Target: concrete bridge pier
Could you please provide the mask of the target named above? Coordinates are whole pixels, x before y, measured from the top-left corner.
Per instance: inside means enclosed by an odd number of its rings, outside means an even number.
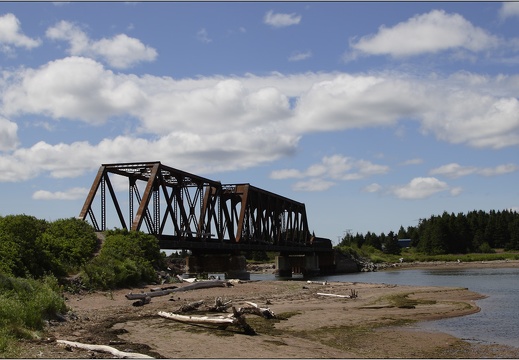
[[[250,280],[250,274],[246,268],[246,257],[239,255],[200,255],[191,255],[186,258],[186,273],[194,276],[205,273],[225,273],[226,279],[231,279]]]
[[[232,255],[229,259],[229,265],[227,270],[225,274],[227,279],[250,280],[250,273],[247,271],[246,260],[245,256],[241,255]]]
[[[319,257],[315,254],[306,254],[304,257],[305,263],[304,268],[303,266],[302,272],[304,276],[314,276],[320,274]]]
[[[292,275],[292,266],[289,255],[279,255],[281,256],[276,256],[275,261],[276,271],[276,275],[280,277],[291,277]]]
[[[312,276],[320,274],[319,260],[319,256],[315,254],[307,254],[305,255],[293,255],[295,256],[281,255],[276,257],[276,275],[280,277],[290,277],[294,274],[303,274],[303,276]]]

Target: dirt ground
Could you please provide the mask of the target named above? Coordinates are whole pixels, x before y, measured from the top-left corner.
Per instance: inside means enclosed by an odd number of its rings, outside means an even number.
[[[152,298],[150,303],[139,307],[132,306],[133,301],[127,300],[125,294],[149,291],[150,287],[88,294],[66,295],[68,308],[67,321],[50,323],[43,339],[27,341],[23,344],[19,358],[112,358],[112,354],[64,347],[57,344],[56,339],[75,341],[88,344],[109,345],[122,351],[135,352],[159,358],[469,358],[519,358],[519,348],[496,345],[485,345],[469,343],[443,333],[419,330],[412,326],[415,322],[470,314],[479,311],[475,302],[481,295],[462,288],[407,286],[345,282],[313,283],[293,281],[253,281],[236,283],[232,286],[193,290]],[[242,330],[231,326],[224,330],[208,325],[193,325],[180,323],[157,316],[158,311],[174,312],[184,304],[203,299],[205,304],[212,305],[218,297],[230,301],[237,308],[244,306],[247,300],[263,307],[268,307],[281,319],[267,320],[251,314],[245,315],[247,322],[256,330],[257,336],[245,335]],[[519,267],[518,261],[475,264],[405,264],[409,267],[454,266]],[[317,293],[349,295],[356,292],[357,298],[341,298],[321,295]]]

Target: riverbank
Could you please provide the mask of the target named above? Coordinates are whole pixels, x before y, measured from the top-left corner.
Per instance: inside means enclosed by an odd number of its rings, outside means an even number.
[[[68,321],[50,324],[46,336],[39,341],[26,341],[19,357],[72,358],[112,357],[112,355],[59,347],[54,340],[58,339],[113,346],[120,350],[137,352],[156,357],[169,358],[494,358],[519,358],[519,348],[468,343],[446,334],[419,330],[412,326],[413,322],[465,315],[479,311],[475,301],[482,296],[463,288],[408,286],[349,282],[309,283],[305,281],[260,281],[238,283],[231,287],[193,290],[155,298],[145,306],[135,307],[125,297],[125,293],[146,291],[148,288],[75,295],[68,295],[67,305],[72,309]],[[158,311],[174,311],[187,302],[204,300],[206,304],[213,304],[216,297],[232,301],[237,308],[249,301],[268,307],[286,320],[264,320],[253,315],[246,316],[248,322],[259,335],[249,336],[236,329],[219,330],[212,327],[181,324],[157,316]],[[359,295],[352,299],[318,295],[318,293],[349,295],[353,290]],[[500,263],[476,265],[481,266],[505,266]],[[469,266],[465,265],[446,264],[442,266]],[[514,262],[508,266],[519,266],[519,262]],[[438,268],[441,264],[427,264]]]

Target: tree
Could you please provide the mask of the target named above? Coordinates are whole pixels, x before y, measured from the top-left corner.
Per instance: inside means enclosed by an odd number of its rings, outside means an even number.
[[[19,277],[25,277],[29,276],[38,278],[43,276],[49,269],[49,259],[39,246],[39,241],[46,229],[48,225],[45,220],[40,220],[32,216],[24,215],[8,215],[10,216],[0,217],[0,240],[2,244],[0,247],[0,261],[4,264],[3,267],[13,275]]]
[[[46,254],[49,259],[51,259],[52,272],[57,275],[65,275],[68,271],[77,269],[91,258],[97,247],[97,237],[95,233],[94,228],[84,221],[76,218],[71,218],[67,219],[60,219],[49,224],[39,241],[39,246]]]
[[[394,234],[395,233],[391,230],[385,238],[384,247],[384,252],[390,254],[400,255],[401,253],[401,248],[398,241],[398,236]]]

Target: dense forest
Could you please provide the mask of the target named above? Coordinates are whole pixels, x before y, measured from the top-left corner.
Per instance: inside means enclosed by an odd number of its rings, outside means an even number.
[[[360,249],[364,246],[370,246],[391,254],[396,254],[400,253],[399,239],[411,239],[411,247],[422,253],[429,255],[477,253],[488,253],[497,248],[507,250],[519,250],[519,213],[507,210],[485,212],[480,210],[457,214],[445,212],[441,215],[434,215],[427,219],[420,219],[417,226],[410,226],[404,229],[402,225],[397,233],[391,231],[387,234],[382,233],[379,235],[369,232],[365,234],[347,234],[338,246],[356,246]]]

